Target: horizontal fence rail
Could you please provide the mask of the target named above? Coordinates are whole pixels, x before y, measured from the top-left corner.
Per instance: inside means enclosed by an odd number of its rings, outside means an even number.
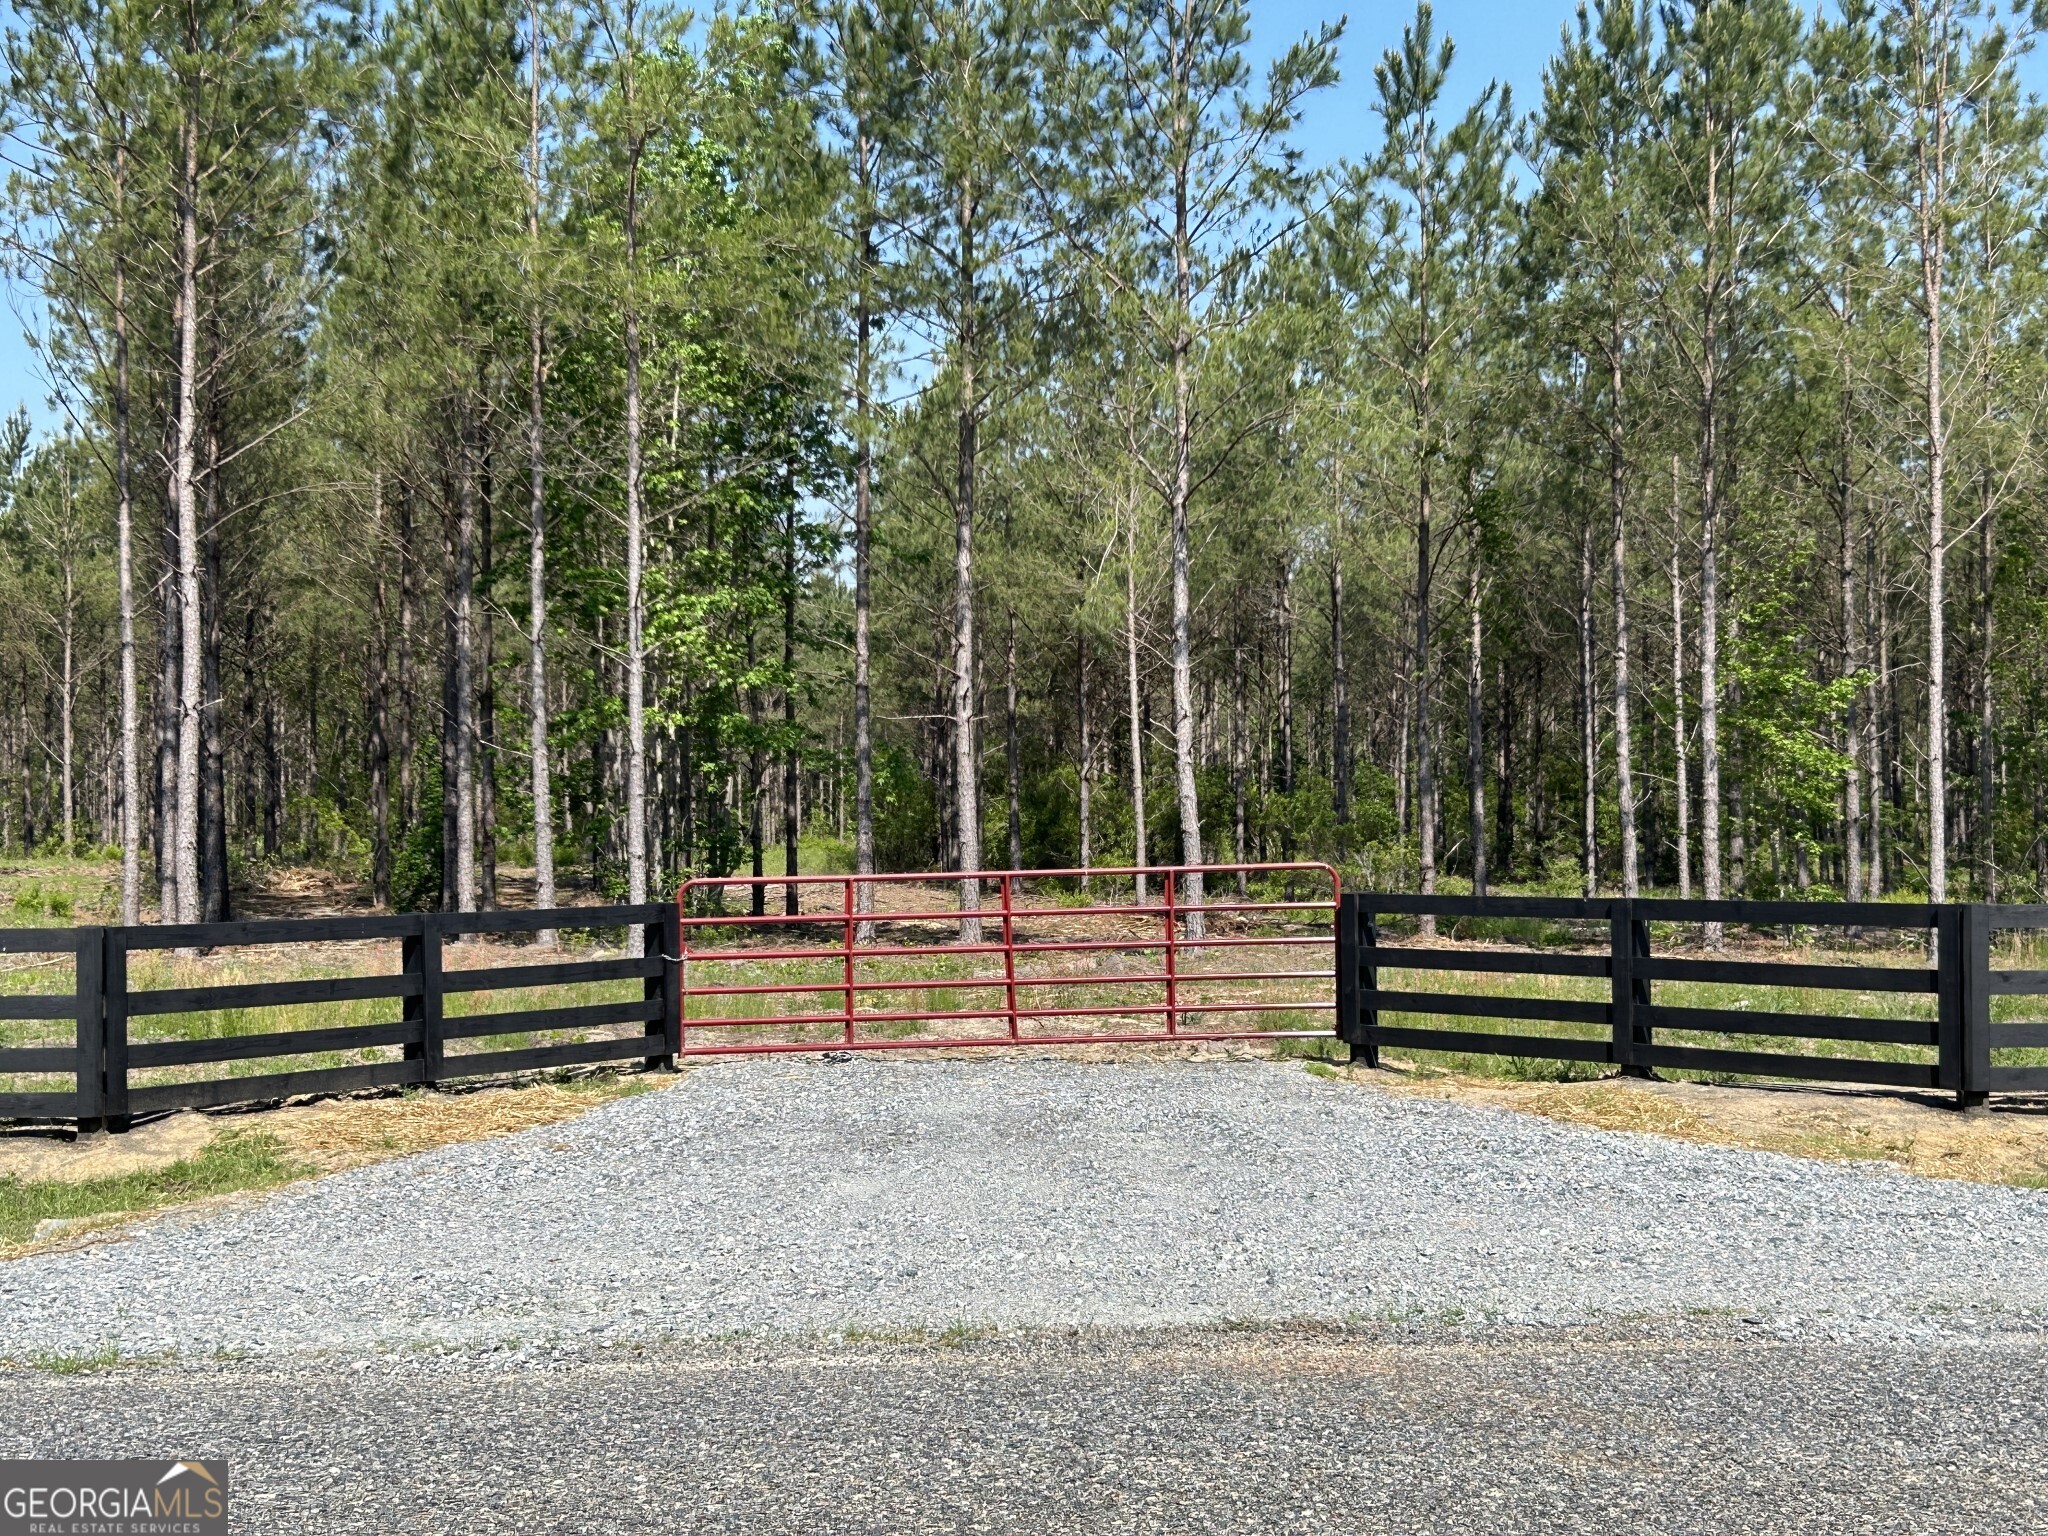
[[[0,1045],[0,1077],[62,1073],[69,1081],[64,1091],[0,1092],[0,1118],[97,1121],[119,1130],[135,1116],[312,1095],[419,1086],[610,1061],[671,1062],[680,1012],[678,912],[671,904],[646,903],[550,910],[273,920],[191,925],[81,927],[73,930],[0,930],[0,955],[70,957],[75,985],[70,992],[0,995],[0,1021],[61,1018],[71,1023],[72,1041],[62,1046]],[[134,961],[169,951],[208,953],[378,943],[396,950],[397,970],[387,973],[248,982],[137,984]],[[449,969],[450,941],[549,931],[634,931],[640,930],[642,955]],[[485,1011],[468,1000],[537,988],[568,989],[573,1002]],[[346,1004],[369,1020],[291,1028],[278,1011],[331,1009]],[[588,1002],[588,985],[622,985],[639,995]],[[205,1016],[197,1028],[176,1027],[196,1015]]]
[[[1342,882],[1329,864],[1292,862],[906,874],[733,877],[693,879],[680,892],[683,961],[681,1055],[1013,1045],[1067,1045],[1330,1036],[1331,1028],[1291,1029],[1262,1020],[1300,1013],[1331,1013],[1334,917]],[[1078,906],[1032,899],[1031,892],[1085,881],[1131,886],[1132,900],[1090,900]],[[1310,886],[1307,897],[1232,894],[1254,879]],[[1273,985],[1320,983],[1314,998],[1271,996]],[[919,975],[876,974],[927,961]],[[948,904],[918,905],[918,894],[946,896]],[[1104,935],[1103,920],[1121,921],[1126,930]],[[782,1039],[735,1039],[768,1030]],[[1254,931],[1304,925],[1305,933]],[[748,910],[723,910],[737,896]]]
[[[1980,1102],[1987,1092],[2048,1089],[2048,1067],[1993,1065],[1990,1051],[2048,1046],[2048,1022],[1992,1022],[1989,1001],[1994,994],[2048,995],[2048,972],[1989,970],[1989,934],[1997,928],[2048,928],[2048,908],[1996,908],[1979,905],[1415,896],[1352,893],[1339,911],[1339,1032],[1357,1059],[1376,1064],[1383,1048],[1602,1064],[1639,1076],[1661,1069],[1747,1077],[1781,1077],[1955,1092],[1962,1102]],[[1889,965],[1659,955],[1652,952],[1653,928],[1708,925],[1815,929],[1860,939],[1874,930],[1906,934],[1934,963]],[[1581,925],[1577,953],[1523,947],[1447,948],[1440,942],[1388,941],[1385,918],[1433,919],[1471,928],[1534,923]],[[1712,999],[1660,1001],[1659,985],[1856,994],[1876,1013],[1752,1006],[1748,995],[1722,1007]],[[1462,990],[1408,980],[1416,972],[1605,980],[1578,999]],[[1870,1054],[1869,1046],[1911,1048],[1904,1054]],[[1756,1039],[1757,1047],[1725,1044],[1726,1037]],[[1526,1024],[1571,1026],[1570,1030],[1514,1028]],[[1849,1051],[1815,1050],[1817,1041]]]

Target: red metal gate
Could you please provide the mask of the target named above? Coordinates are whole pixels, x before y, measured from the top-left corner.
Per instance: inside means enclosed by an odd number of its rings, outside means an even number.
[[[1040,1044],[1081,1045],[1158,1041],[1327,1037],[1335,1020],[1307,1027],[1314,1014],[1333,1015],[1337,871],[1321,862],[912,874],[693,878],[678,892],[682,941],[682,1055]],[[988,906],[963,910],[959,900],[970,882]],[[1103,885],[1128,899],[1099,902],[1086,899]],[[1207,887],[1201,900],[1187,899],[1197,874]],[[746,910],[723,910],[737,896]]]

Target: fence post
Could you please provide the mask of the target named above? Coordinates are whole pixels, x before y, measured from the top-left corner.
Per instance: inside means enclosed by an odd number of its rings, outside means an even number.
[[[1936,1087],[1956,1093],[1962,1102],[1965,1073],[1965,1015],[1967,1004],[1964,987],[1962,908],[1949,903],[1934,908],[1933,941],[1937,994],[1937,1052]]]
[[[1961,940],[1957,955],[1962,997],[1961,1020],[1961,1073],[1958,1088],[1958,1107],[1967,1109],[1985,1103],[1990,1081],[1990,926],[1988,906],[1974,902],[1961,907]]]
[[[1649,958],[1649,924],[1636,918],[1634,901],[1624,898],[1610,903],[1611,1055],[1625,1077],[1648,1078],[1652,1070],[1644,1058],[1649,1042],[1648,1026],[1638,1023],[1636,1009],[1650,1005],[1649,979],[1636,976],[1636,960]]]
[[[104,930],[100,980],[101,1007],[102,1085],[101,1113],[103,1126],[111,1133],[125,1133],[130,1127],[128,1065],[128,953],[129,929],[123,925]]]
[[[104,1118],[104,972],[105,928],[83,925],[75,930],[75,1123],[81,1136]]]
[[[680,997],[680,916],[677,905],[664,906],[661,918],[644,926],[642,952],[659,958],[659,970],[643,980],[643,999],[660,1002],[658,1016],[646,1022],[643,1033],[658,1049],[657,1053],[643,1058],[643,1066],[651,1070],[657,1068],[673,1069],[679,1045],[681,1008]],[[785,889],[793,896],[797,889],[793,884]]]
[[[1350,971],[1355,987],[1355,1033],[1352,1043],[1351,1059],[1376,1070],[1380,1065],[1379,1043],[1376,1032],[1379,1024],[1376,996],[1378,986],[1377,969],[1371,960],[1377,944],[1377,917],[1360,893],[1352,898],[1355,927],[1355,959]]]
[[[403,1058],[422,1062],[422,1083],[429,1085],[437,1083],[443,1075],[444,1054],[441,925],[432,913],[418,916],[419,931],[401,939],[402,971],[418,980],[418,992],[404,1000],[402,1019],[420,1024],[420,1039],[403,1046]]]
[[[1334,1033],[1337,1039],[1351,1046],[1351,1060],[1357,1061],[1362,1043],[1359,1015],[1359,976],[1358,909],[1355,895],[1340,892],[1335,912],[1335,1006]]]

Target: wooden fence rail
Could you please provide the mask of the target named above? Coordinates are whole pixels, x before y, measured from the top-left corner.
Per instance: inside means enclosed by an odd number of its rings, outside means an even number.
[[[71,958],[75,981],[71,991],[0,996],[0,1020],[71,1021],[74,1039],[69,1044],[0,1046],[0,1077],[58,1076],[69,1083],[43,1091],[0,1092],[0,1118],[63,1120],[124,1130],[134,1116],[298,1096],[439,1083],[616,1060],[673,1061],[681,1019],[678,911],[672,904],[649,904],[564,909],[127,927],[84,926],[69,930],[0,930],[0,954]],[[214,950],[396,939],[401,963],[396,974],[136,989],[131,983],[129,958],[138,952],[180,949]],[[450,970],[443,967],[446,942],[464,936],[640,928],[644,955]],[[132,1037],[131,1021],[177,1015],[385,1000],[395,1003],[395,1018],[372,1023],[156,1039]],[[449,995],[635,981],[642,982],[639,998],[448,1016],[443,1005]],[[374,1052],[381,1059],[253,1073],[229,1068],[277,1059]],[[446,1042],[516,1034],[543,1038],[522,1048],[449,1052]],[[582,1039],[586,1031],[638,1025],[638,1032]]]
[[[1338,913],[1338,1033],[1358,1060],[1376,1064],[1383,1047],[1603,1063],[1636,1075],[1666,1069],[1854,1083],[1953,1092],[1961,1104],[1981,1103],[1989,1092],[2048,1091],[2048,1066],[2000,1062],[1999,1053],[2048,1048],[2048,1022],[1993,1020],[1993,996],[2048,996],[2048,971],[1993,970],[1990,963],[1993,932],[2048,929],[2048,906],[1413,896],[1346,893]],[[1932,964],[1899,966],[1657,956],[1651,949],[1652,924],[1710,924],[1902,931],[1918,935]],[[1466,920],[1544,920],[1600,925],[1606,943],[1595,953],[1550,953],[1530,948],[1454,948],[1383,942],[1379,919],[1392,916]],[[1935,999],[1933,1016],[1864,1016],[1750,1007],[1670,1006],[1655,1000],[1658,982],[1836,991]],[[1480,994],[1385,985],[1381,972],[1408,970],[1608,979],[1600,1000]],[[1675,1033],[1923,1047],[1918,1060],[1793,1049],[1742,1049],[1669,1037]],[[1571,1035],[1458,1028],[1452,1019],[1580,1025],[1597,1032]],[[1384,1023],[1386,1014],[1425,1015],[1450,1027]]]

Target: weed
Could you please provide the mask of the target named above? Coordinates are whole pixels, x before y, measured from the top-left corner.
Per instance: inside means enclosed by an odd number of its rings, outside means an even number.
[[[38,1222],[53,1219],[73,1219],[155,1209],[216,1194],[277,1187],[313,1170],[287,1157],[283,1145],[274,1136],[260,1132],[236,1132],[218,1138],[199,1154],[158,1169],[77,1181],[25,1181],[11,1175],[0,1179],[0,1244],[20,1244],[30,1239]]]
[[[119,1363],[122,1358],[118,1349],[112,1346],[105,1346],[100,1349],[86,1353],[39,1352],[29,1356],[22,1362],[32,1369],[56,1375],[88,1374],[109,1368]]]

